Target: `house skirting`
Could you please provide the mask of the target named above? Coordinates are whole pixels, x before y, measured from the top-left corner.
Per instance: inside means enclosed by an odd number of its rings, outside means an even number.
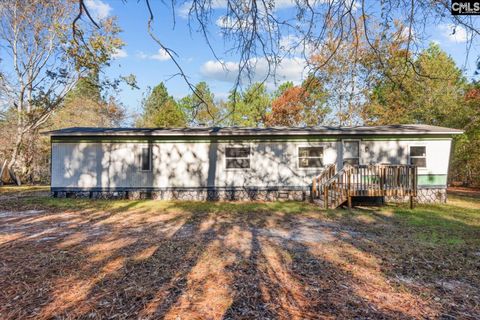
[[[416,202],[425,204],[432,203],[446,203],[447,197],[446,187],[430,187],[426,188],[418,187],[417,192]],[[409,200],[408,196],[403,197],[399,196],[385,196],[385,202],[397,203],[408,202]]]
[[[285,200],[304,201],[310,199],[310,188],[294,187],[292,188],[196,188],[181,188],[159,189],[113,189],[109,190],[93,189],[89,190],[81,189],[74,189],[52,188],[52,196],[56,198],[81,198],[104,199],[130,199],[134,200],[141,199],[176,200],[201,201],[232,201],[251,200],[270,201]],[[446,187],[426,188],[419,187],[417,191],[416,203],[446,203],[447,199]],[[385,196],[385,202],[398,203],[409,201],[409,197],[389,196]]]
[[[308,199],[310,192],[308,188],[237,188],[180,188],[158,189],[137,189],[89,190],[52,188],[52,196],[58,198],[81,198],[104,199],[147,199],[170,200],[207,201],[214,201],[257,200],[266,201],[289,200],[304,201]]]

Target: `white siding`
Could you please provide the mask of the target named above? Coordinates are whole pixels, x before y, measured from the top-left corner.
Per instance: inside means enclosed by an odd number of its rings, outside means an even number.
[[[377,140],[371,141],[365,140],[361,142],[361,164],[379,163],[400,164],[409,164],[409,146],[426,146],[427,160],[427,168],[419,168],[419,174],[425,174],[446,175],[448,172],[449,159],[450,155],[451,140],[444,140],[398,140],[382,141]]]
[[[152,171],[141,171],[137,156],[141,151],[141,147],[149,144],[136,142],[96,143],[68,143],[64,142],[52,144],[52,188],[96,188],[151,187],[155,188],[176,187],[303,187],[310,185],[312,177],[319,174],[322,169],[302,169],[298,167],[298,146],[324,146],[324,165],[335,163],[341,167],[342,161],[342,141],[334,142],[254,142],[239,144],[195,142],[152,142],[153,160]],[[447,175],[450,150],[450,139],[443,140],[407,141],[403,140],[373,141],[364,140],[360,142],[360,164],[380,163],[403,164],[408,163],[409,145],[425,145],[427,149],[427,169],[419,169],[419,174]],[[251,145],[251,169],[225,169],[225,159],[224,154],[225,146]]]
[[[306,169],[299,169],[297,155],[299,146],[324,146],[324,163],[328,164],[336,162],[337,142],[319,142],[251,143],[236,144],[220,143],[164,143],[152,143],[153,163],[151,172],[141,171],[136,157],[146,143],[52,143],[52,187],[97,188],[132,187],[153,187],[157,188],[172,187],[244,187],[308,186],[313,176],[321,172],[322,168]],[[224,153],[225,146],[251,145],[251,169],[226,169]]]

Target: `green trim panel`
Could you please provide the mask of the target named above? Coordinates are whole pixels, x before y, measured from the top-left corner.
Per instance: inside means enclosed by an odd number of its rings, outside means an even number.
[[[445,174],[428,174],[424,175],[418,174],[417,179],[417,185],[420,186],[446,186],[447,184],[447,175]]]

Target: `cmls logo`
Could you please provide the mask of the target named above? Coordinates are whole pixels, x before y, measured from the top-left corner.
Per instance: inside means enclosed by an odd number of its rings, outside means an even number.
[[[457,0],[452,0],[451,9],[452,16],[453,15],[480,15],[480,0],[465,0],[461,1]]]

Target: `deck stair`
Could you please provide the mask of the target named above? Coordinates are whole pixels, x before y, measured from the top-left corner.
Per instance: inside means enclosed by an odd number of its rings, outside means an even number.
[[[333,164],[326,167],[324,171],[313,179],[312,184],[312,200],[326,209],[333,209],[338,207],[347,203],[350,208],[352,205],[352,197],[381,197],[388,196],[409,197],[411,209],[414,204],[414,199],[417,195],[417,167],[412,165],[353,165],[345,164],[341,169],[337,171],[337,166]]]

